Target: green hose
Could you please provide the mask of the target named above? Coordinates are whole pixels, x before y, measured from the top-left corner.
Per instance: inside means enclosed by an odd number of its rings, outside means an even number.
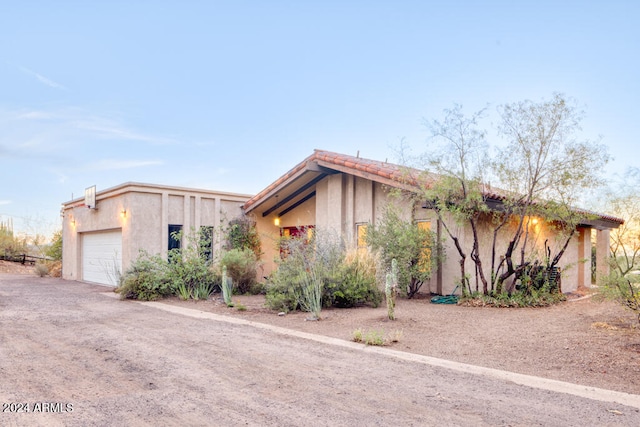
[[[431,298],[431,303],[438,304],[457,304],[458,302],[458,297],[455,293],[457,289],[458,286],[456,286],[451,294],[449,295],[438,296]]]

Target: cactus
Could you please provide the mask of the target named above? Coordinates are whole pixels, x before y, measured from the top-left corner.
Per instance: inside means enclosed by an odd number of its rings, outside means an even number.
[[[395,299],[397,292],[398,272],[396,259],[393,259],[392,262],[391,272],[387,274],[386,279],[386,283],[385,290],[388,313],[388,318],[391,320],[395,320]]]
[[[233,305],[231,300],[233,283],[231,277],[227,277],[227,270],[226,266],[223,266],[221,288],[223,296],[224,301],[227,306],[232,307]]]

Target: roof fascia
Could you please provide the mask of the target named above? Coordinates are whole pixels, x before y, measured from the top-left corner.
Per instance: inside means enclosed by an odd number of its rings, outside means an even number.
[[[380,183],[392,187],[414,192],[416,191],[416,187],[410,184],[404,183],[400,181],[379,176],[379,175],[345,166],[332,163],[321,160],[317,160],[318,165],[322,167],[343,173],[352,175]]]

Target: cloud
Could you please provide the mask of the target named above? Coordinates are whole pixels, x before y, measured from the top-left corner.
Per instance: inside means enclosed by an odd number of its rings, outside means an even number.
[[[28,112],[22,113],[17,116],[16,119],[21,120],[42,120],[54,118],[55,116],[50,113],[46,112],[38,111],[30,111]]]
[[[110,170],[127,169],[143,167],[150,166],[155,166],[164,164],[164,162],[159,160],[127,160],[109,159],[105,159],[88,165],[88,169],[93,170],[97,170],[101,171]]]
[[[58,89],[67,89],[64,86],[40,74],[25,67],[18,67],[21,71],[34,77],[39,81],[44,84],[50,87]]]
[[[7,205],[12,203],[12,201],[10,200],[0,200],[0,205]]]
[[[177,140],[161,136],[146,133],[130,127],[119,116],[112,114],[95,114],[79,107],[74,107],[47,109],[37,109],[31,108],[25,109],[9,110],[0,108],[0,156],[18,155],[23,156],[33,156],[36,151],[43,153],[59,153],[76,151],[82,147],[88,147],[104,140],[116,143],[122,143],[126,144],[134,142],[159,146],[164,145],[175,145]]]
[[[88,131],[95,136],[110,139],[117,139],[132,140],[163,144],[172,143],[175,141],[165,138],[160,138],[139,133],[123,127],[116,123],[107,119],[97,118],[86,118],[73,121],[73,125],[78,129]]]

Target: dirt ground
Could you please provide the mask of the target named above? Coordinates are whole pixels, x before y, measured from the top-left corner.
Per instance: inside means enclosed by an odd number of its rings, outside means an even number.
[[[546,308],[513,309],[432,304],[426,297],[411,300],[401,299],[397,301],[395,322],[386,318],[386,305],[377,308],[363,307],[348,309],[324,309],[320,321],[307,321],[308,314],[299,312],[289,313],[283,316],[264,307],[264,296],[234,296],[233,301],[245,307],[245,311],[227,307],[218,294],[206,301],[182,301],[175,297],[162,302],[230,316],[235,316],[283,327],[352,341],[355,330],[372,331],[385,336],[388,342],[397,338],[399,342],[389,343],[390,347],[398,350],[476,365],[635,394],[640,394],[640,328],[633,313],[612,302],[601,302],[591,297],[577,294],[570,295],[568,301],[557,306]]]
[[[295,426],[304,424],[332,426],[386,425],[571,426],[640,426],[639,402],[630,406],[524,386],[512,381],[422,364],[409,352],[630,393],[638,394],[638,329],[631,328],[633,317],[616,305],[584,299],[548,309],[512,310],[433,305],[426,299],[398,301],[398,321],[386,321],[384,307],[323,311],[321,321],[306,321],[304,312],[281,316],[263,308],[262,296],[236,296],[236,308],[226,308],[216,296],[208,301],[181,301],[175,298],[148,305],[120,300],[105,287],[53,278],[40,278],[25,268],[22,274],[0,274],[0,403],[0,425],[16,426],[159,425],[263,425]],[[399,340],[390,346],[395,356],[350,343],[354,329],[374,329]],[[229,323],[230,316],[339,338],[330,342],[303,338],[257,326]],[[30,412],[18,412],[20,404],[29,404]],[[223,314],[226,318],[213,318],[207,312]]]
[[[385,304],[377,308],[323,309],[320,321],[308,321],[306,313],[297,312],[281,315],[264,307],[264,296],[234,295],[235,308],[226,307],[218,293],[205,301],[183,301],[177,298],[164,299],[164,303],[242,318],[296,330],[348,340],[352,340],[356,330],[371,331],[384,336],[390,347],[398,350],[476,365],[635,394],[640,394],[640,326],[632,312],[615,303],[599,301],[588,291],[583,290],[568,297],[568,301],[554,307],[514,309],[431,304],[425,295],[412,300],[401,299],[397,300],[396,321],[387,320]],[[33,268],[0,261],[0,273],[33,274]],[[243,306],[247,310],[239,310],[237,306]]]

